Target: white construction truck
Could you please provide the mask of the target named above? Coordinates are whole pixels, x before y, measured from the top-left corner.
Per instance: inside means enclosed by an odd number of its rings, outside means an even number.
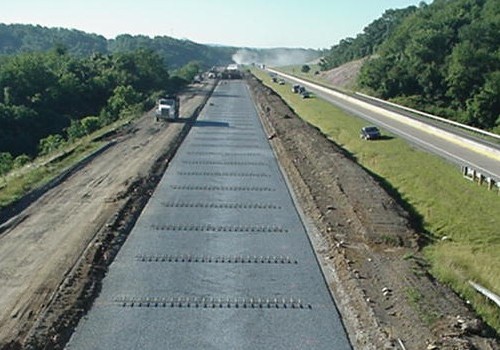
[[[180,97],[171,95],[163,98],[159,99],[157,108],[155,112],[155,117],[156,121],[164,120],[171,121],[175,120],[179,118],[179,107],[180,103],[179,98]]]

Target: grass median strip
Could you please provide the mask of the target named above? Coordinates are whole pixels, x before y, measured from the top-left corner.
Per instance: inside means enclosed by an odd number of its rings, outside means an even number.
[[[273,83],[266,72],[253,70],[254,74],[268,86],[274,90],[305,120],[319,129],[330,139],[350,153],[366,169],[397,193],[416,217],[421,219],[421,228],[431,236],[430,243],[422,250],[431,264],[431,273],[444,283],[448,284],[466,300],[470,301],[479,314],[500,333],[500,315],[498,307],[473,290],[468,283],[468,279],[477,282],[496,293],[500,294],[500,253],[500,215],[500,198],[495,191],[488,191],[474,183],[464,180],[458,167],[436,156],[420,150],[382,129],[384,139],[374,142],[367,142],[359,138],[359,129],[368,122],[348,114],[327,102],[318,98],[304,99],[292,92],[290,84],[280,85]]]

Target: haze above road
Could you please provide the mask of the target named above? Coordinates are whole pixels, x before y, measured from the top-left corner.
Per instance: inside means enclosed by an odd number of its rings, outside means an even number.
[[[307,2],[295,0],[276,0],[272,1],[256,0],[237,1],[221,0],[206,1],[200,0],[166,1],[150,0],[138,1],[124,0],[76,0],[72,1],[58,0],[18,0],[9,2],[0,12],[0,23],[16,23],[40,25],[50,27],[72,28],[113,38],[121,34],[142,34],[150,36],[169,36],[186,39],[205,44],[217,44],[241,47],[283,47],[328,48],[347,37],[353,37],[372,21],[379,17],[386,10],[392,8],[402,8],[412,5],[418,6],[419,0],[391,0],[375,1],[369,0],[335,1],[311,0]]]

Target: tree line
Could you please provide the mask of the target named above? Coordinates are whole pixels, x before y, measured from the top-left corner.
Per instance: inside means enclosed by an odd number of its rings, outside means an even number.
[[[123,34],[109,40],[100,35],[86,33],[75,29],[55,28],[48,28],[37,25],[12,24],[8,25],[0,23],[0,55],[9,55],[27,52],[46,52],[52,50],[55,44],[66,48],[69,54],[79,57],[86,57],[95,53],[108,54],[123,52],[131,52],[141,49],[152,50],[160,55],[164,60],[169,69],[178,69],[193,61],[202,62],[207,69],[213,66],[224,66],[236,61],[243,64],[260,63],[271,65],[286,65],[303,63],[316,59],[320,55],[319,51],[308,49],[288,49],[284,48],[270,49],[256,49],[221,46],[205,45],[188,40],[162,36],[151,37],[143,35],[135,35]]]
[[[16,24],[0,24],[0,177],[14,167],[22,165],[38,155],[49,153],[63,144],[88,134],[126,114],[143,109],[148,97],[155,92],[169,93],[177,90],[192,79],[200,70],[217,65],[225,65],[232,62],[232,56],[237,52],[236,48],[201,45],[187,40],[180,40],[164,36],[150,37],[139,35],[134,36],[125,34],[109,40],[102,36],[69,29]],[[255,53],[274,54],[273,50],[259,50]]]
[[[344,42],[332,48],[331,55],[337,55],[335,59],[326,57],[322,68],[328,69],[337,63],[349,58],[370,57],[363,65],[358,80],[359,87],[377,96],[448,118],[465,124],[500,133],[500,0],[434,0],[429,6],[422,2],[418,8],[410,7],[400,11],[400,19],[396,20],[386,36],[382,36],[383,26],[378,26],[372,37],[373,46],[361,45],[357,37],[349,43]],[[387,11],[382,18],[368,26],[362,36],[367,35],[367,28],[372,27],[391,12]]]
[[[147,103],[149,96],[175,92],[191,79],[193,72],[197,70],[196,62],[189,64],[187,68],[176,76],[170,75],[162,58],[151,50],[137,50],[133,52],[109,54],[97,53],[85,58],[81,58],[68,54],[64,48],[58,47],[49,52],[26,53],[0,57],[0,175],[38,155],[50,152],[64,143],[86,135],[126,115],[152,107]]]
[[[218,47],[199,44],[188,40],[182,40],[164,36],[157,36],[153,38],[142,35],[130,35],[126,34],[120,35],[113,39],[107,39],[100,35],[88,33],[74,29],[56,28],[48,28],[37,25],[12,24],[8,25],[0,23],[0,55],[9,55],[27,52],[47,52],[52,50],[55,44],[66,48],[69,54],[79,57],[87,57],[95,53],[108,54],[113,54],[121,52],[131,52],[141,49],[153,50],[161,56],[170,69],[178,69],[192,61],[200,61],[210,67],[214,65],[224,65],[232,62],[231,58],[237,49],[229,47]]]
[[[422,109],[479,128],[500,132],[500,2],[496,0],[436,0],[430,5],[422,8],[403,22],[398,29],[378,50],[379,56],[368,61],[362,69],[359,79],[360,85],[370,89],[383,98],[392,99],[403,104]]]
[[[417,11],[417,7],[411,6],[404,9],[387,9],[382,16],[374,21],[364,28],[362,33],[358,34],[355,38],[350,37],[340,40],[340,42],[324,52],[319,64],[322,70],[327,70],[335,68],[345,63],[369,56],[375,53],[378,48],[398,27],[405,18]]]

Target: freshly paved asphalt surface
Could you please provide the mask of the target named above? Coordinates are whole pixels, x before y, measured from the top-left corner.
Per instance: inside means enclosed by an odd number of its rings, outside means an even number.
[[[444,138],[438,133],[430,133],[414,127],[406,123],[403,117],[401,121],[388,117],[382,113],[378,113],[359,106],[315,88],[313,83],[305,83],[286,74],[286,79],[296,84],[298,82],[304,85],[317,96],[330,102],[335,105],[352,114],[367,120],[367,125],[372,124],[376,125],[406,140],[420,148],[440,156],[460,166],[467,166],[472,168],[487,176],[500,181],[500,161],[484,154],[476,151],[466,144],[459,141],[452,142]],[[463,133],[458,133],[463,137]],[[281,75],[283,73],[276,72]]]
[[[241,80],[219,84],[200,117],[179,150],[105,278],[102,291],[88,315],[82,319],[68,345],[67,349],[328,349],[341,350],[351,348],[337,310],[326,285],[304,227],[262,127],[247,88]]]

